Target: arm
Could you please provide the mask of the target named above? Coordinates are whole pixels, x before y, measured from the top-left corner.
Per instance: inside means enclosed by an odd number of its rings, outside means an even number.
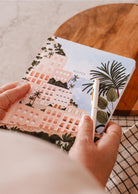
[[[93,141],[92,134],[93,134],[92,121],[90,117],[85,115],[82,119],[79,126],[79,131],[74,144],[69,153],[70,158],[79,162],[92,173],[104,187],[106,183],[116,160],[117,154],[122,132],[120,126],[114,123],[109,123],[106,133],[98,142],[94,143]],[[13,82],[15,83],[8,84],[0,88],[0,119],[1,119],[5,116],[6,111],[10,106],[12,104],[17,100],[18,100],[26,95],[25,94],[29,91],[30,87],[30,86],[27,82],[23,85],[19,86],[19,82]]]

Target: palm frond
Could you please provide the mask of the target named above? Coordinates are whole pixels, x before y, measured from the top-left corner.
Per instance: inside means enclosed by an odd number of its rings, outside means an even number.
[[[92,95],[93,88],[92,86],[87,92],[87,94],[91,91],[90,95],[91,93]]]
[[[89,87],[92,88],[93,84],[91,83],[85,83],[87,84],[82,84],[82,86],[86,86],[86,87],[82,89],[82,92],[89,88]]]
[[[126,84],[126,80],[127,81],[130,74],[128,74],[128,75],[124,77],[124,78],[119,80],[117,87],[121,89],[121,87],[122,89],[125,84]]]
[[[91,76],[90,80],[95,80],[93,79],[98,78],[100,81],[100,90],[99,88],[100,94],[106,94],[110,88],[115,88],[117,90],[122,89],[126,83],[127,80],[129,76],[129,73],[127,76],[125,72],[126,68],[121,64],[123,63],[113,60],[110,66],[110,61],[104,64],[105,63],[101,63],[101,64],[100,68],[98,65],[97,69],[99,70],[90,70],[90,74]],[[89,90],[86,92],[89,93],[92,89],[92,85],[91,83],[88,83],[81,85],[86,87],[81,91]]]

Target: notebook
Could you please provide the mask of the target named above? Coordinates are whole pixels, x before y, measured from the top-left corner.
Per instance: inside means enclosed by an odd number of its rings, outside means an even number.
[[[26,73],[21,82],[29,82],[31,85],[31,89],[25,97],[11,106],[3,120],[0,121],[0,125],[6,128],[14,130],[20,130],[25,132],[34,134],[43,138],[49,139],[53,142],[68,149],[71,147],[78,130],[78,125],[83,114],[91,114],[91,100],[93,87],[93,81],[95,78],[99,78],[100,82],[97,117],[95,132],[95,137],[96,139],[102,136],[103,132],[115,109],[127,84],[135,69],[135,61],[131,59],[79,44],[57,37],[51,36],[53,37],[48,38],[46,42],[42,47],[40,51],[32,62],[31,66],[27,69]]]

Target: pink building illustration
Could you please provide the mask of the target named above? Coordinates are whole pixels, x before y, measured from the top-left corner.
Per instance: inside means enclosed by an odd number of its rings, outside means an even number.
[[[35,69],[31,71],[27,77],[27,79],[31,82],[36,84],[41,85],[44,83],[46,83],[49,79],[49,75],[45,74],[40,71],[36,71]]]
[[[27,74],[27,78],[31,84],[31,88],[29,92],[21,101],[21,103],[16,103],[10,108],[2,122],[9,127],[13,127],[18,126],[21,130],[38,132],[42,131],[49,134],[56,134],[61,135],[67,133],[71,133],[73,136],[77,134],[78,125],[83,114],[87,114],[87,112],[76,107],[70,104],[70,100],[72,99],[73,92],[68,88],[66,88],[49,83],[48,83],[51,78],[54,78],[55,81],[60,81],[63,83],[68,83],[72,75],[72,73],[64,70],[63,68],[67,61],[67,57],[55,54],[49,58],[43,58],[38,66],[34,68]]]
[[[49,58],[45,57],[42,58],[39,64],[40,65],[36,67],[36,69],[41,71],[42,72],[49,73],[51,74],[55,68],[62,69],[63,69],[63,68],[65,65],[68,59],[66,56],[59,55],[55,53],[54,55]]]
[[[66,56],[63,56],[58,54],[54,54],[51,58],[51,63],[54,68],[58,68],[63,69],[63,68],[65,65],[68,59]]]
[[[66,82],[70,82],[69,81],[71,77],[72,73],[67,71],[63,70],[64,65],[65,66],[67,59],[67,57],[55,54],[50,58],[46,58],[46,57],[42,59],[38,66],[34,67],[29,73],[27,76],[27,79],[31,82],[41,85],[49,80],[49,78],[53,78],[58,81]],[[58,61],[55,61],[56,60]]]
[[[27,77],[27,79],[31,82],[41,85],[47,82],[48,82],[49,78],[54,78],[56,81],[69,82],[70,79],[72,74],[71,72],[65,71],[61,69],[52,69],[52,71],[45,71],[45,73],[43,69],[45,68],[42,68],[42,70],[38,69],[34,69],[30,71]]]
[[[69,82],[70,79],[72,75],[72,73],[61,69],[55,69],[55,71],[54,71],[52,76],[53,76],[55,80],[59,81],[59,80],[63,82]]]
[[[16,103],[15,105],[11,107],[5,118],[4,118],[2,122],[3,124],[10,123],[6,126],[11,127],[13,127],[18,126],[21,130],[25,131],[36,132],[42,132],[40,131],[50,134],[56,134],[61,135],[67,133],[71,133],[73,136],[77,134],[77,130],[81,117],[81,113],[85,114],[87,113],[81,110],[74,116],[73,112],[70,112],[70,109],[75,110],[71,105],[67,112],[65,111],[47,106],[47,107],[44,112],[25,105],[24,104]]]

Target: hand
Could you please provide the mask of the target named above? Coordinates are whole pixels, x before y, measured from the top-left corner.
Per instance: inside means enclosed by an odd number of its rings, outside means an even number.
[[[19,82],[14,82],[9,84],[8,84],[1,87],[0,88],[0,121],[5,115],[6,111],[10,106],[12,104],[17,100],[18,100],[23,97],[24,97],[27,92],[28,92],[30,88],[30,84],[28,83],[24,83],[26,84],[18,86],[19,84]]]
[[[70,158],[79,162],[92,173],[103,186],[105,186],[108,179],[112,170],[117,157],[117,154],[119,145],[121,138],[122,131],[120,126],[112,122],[110,122],[107,128],[106,132],[102,137],[102,138],[95,143],[93,141],[93,124],[92,120],[88,115],[84,115],[84,116],[81,120],[79,126],[79,130],[74,144],[71,149],[69,153]]]

